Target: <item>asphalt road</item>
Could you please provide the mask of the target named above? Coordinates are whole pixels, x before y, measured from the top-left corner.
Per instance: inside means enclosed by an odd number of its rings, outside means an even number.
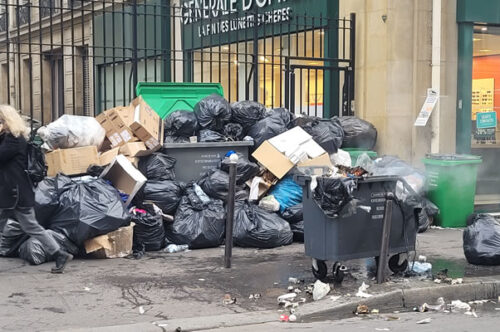
[[[284,331],[311,331],[320,332],[343,331],[391,331],[422,332],[441,331],[439,332],[500,331],[499,325],[500,311],[494,308],[500,308],[500,304],[497,303],[493,304],[485,305],[485,308],[478,307],[477,312],[478,318],[467,315],[460,311],[448,313],[429,312],[423,313],[416,312],[402,313],[396,313],[362,316],[340,320],[303,323],[288,323],[280,322],[252,325],[210,330],[204,330],[204,332],[240,332],[271,331],[275,332]],[[430,318],[430,322],[425,324],[417,324],[418,321]]]

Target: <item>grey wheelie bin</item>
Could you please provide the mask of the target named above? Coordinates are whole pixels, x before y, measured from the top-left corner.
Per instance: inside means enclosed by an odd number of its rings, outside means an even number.
[[[392,197],[401,197],[401,193],[404,189],[409,187],[406,182],[398,177],[376,177],[358,178],[356,187],[352,193],[353,199],[357,200],[355,212],[351,215],[332,217],[328,216],[314,198],[314,193],[310,189],[311,177],[298,175],[295,179],[303,188],[304,242],[306,255],[313,258],[313,273],[317,279],[325,279],[327,272],[326,261],[334,261],[333,276],[335,281],[341,282],[346,268],[339,262],[347,260],[373,257],[377,258],[380,254],[383,225],[385,214],[385,205],[388,194]],[[417,210],[394,198],[388,251],[391,256],[389,260],[389,268],[394,272],[402,272],[408,267],[407,259],[400,263],[399,254],[415,250],[415,245],[417,230]]]

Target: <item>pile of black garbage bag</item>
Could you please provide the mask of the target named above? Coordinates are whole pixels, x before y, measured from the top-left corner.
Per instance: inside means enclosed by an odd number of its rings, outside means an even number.
[[[52,178],[46,178],[39,183],[35,191],[35,210],[38,221],[48,230],[50,235],[60,244],[63,249],[75,255],[81,252],[84,242],[89,239],[114,231],[121,227],[129,225],[131,217],[117,190],[103,179],[90,177],[72,178],[60,174]],[[0,239],[0,255],[9,256],[18,256],[33,264],[40,264],[53,259],[39,241],[33,238],[28,238],[22,231],[17,221],[10,219]]]

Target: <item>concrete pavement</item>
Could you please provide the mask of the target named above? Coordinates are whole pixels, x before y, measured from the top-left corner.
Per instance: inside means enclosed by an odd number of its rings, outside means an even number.
[[[73,330],[95,328],[100,331],[174,330],[179,326],[186,330],[204,329],[225,326],[237,326],[277,321],[279,314],[276,297],[286,292],[289,277],[296,277],[305,281],[301,288],[314,281],[310,268],[310,259],[304,256],[302,244],[267,250],[234,248],[233,270],[223,269],[223,247],[175,254],[151,253],[141,260],[127,259],[103,260],[74,260],[65,274],[60,276],[47,274],[51,265],[30,266],[18,259],[0,259],[0,324],[0,330]],[[368,274],[365,260],[345,262],[352,269],[343,284],[334,288],[330,295],[340,296],[339,300],[333,301],[328,298],[315,302],[306,294],[307,303],[299,307],[298,312],[303,319],[325,315],[342,315],[362,300],[353,296],[360,284],[364,281],[371,285],[368,292],[375,295],[372,301],[377,299],[389,305],[401,306],[402,292],[420,294],[434,298],[440,291],[458,295],[461,290],[466,290],[470,296],[493,296],[498,288],[500,267],[476,267],[466,263],[462,250],[462,231],[432,229],[418,236],[417,254],[426,255],[436,271],[448,267],[451,277],[464,277],[464,285],[451,289],[435,284],[430,279],[396,277],[386,284],[377,285]],[[236,304],[226,305],[221,303],[226,293],[237,299]],[[249,299],[249,294],[261,293],[260,299]],[[422,301],[424,297],[415,297],[414,301]]]

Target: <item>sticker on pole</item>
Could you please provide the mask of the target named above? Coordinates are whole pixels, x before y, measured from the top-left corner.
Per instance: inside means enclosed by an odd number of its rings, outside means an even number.
[[[439,98],[439,93],[436,91],[428,88],[427,93],[427,97],[415,122],[414,126],[426,126],[427,123],[437,103]]]
[[[477,129],[481,129],[496,128],[497,126],[497,113],[493,111],[494,112],[485,112],[477,113],[476,121]]]

